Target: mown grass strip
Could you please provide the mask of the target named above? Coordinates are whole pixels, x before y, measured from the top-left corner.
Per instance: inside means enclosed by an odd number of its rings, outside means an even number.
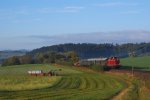
[[[16,99],[27,100],[36,100],[41,99],[46,100],[86,100],[90,99],[94,100],[105,99],[109,98],[117,92],[119,91],[117,90],[121,90],[122,83],[114,77],[109,76],[104,74],[98,74],[90,72],[82,71],[82,73],[81,74],[79,70],[77,71],[73,71],[77,69],[73,68],[75,69],[67,69],[66,67],[65,75],[58,81],[52,86],[45,88],[29,90],[20,91],[2,92],[1,90],[0,95],[0,99],[11,99],[18,100]],[[71,71],[76,73],[66,73],[70,70],[73,70]],[[37,67],[40,68],[40,66]],[[47,66],[46,66],[46,67],[50,68]],[[50,67],[53,68],[55,67]],[[42,66],[41,68],[43,68]],[[63,71],[62,73],[64,73]],[[22,75],[24,75],[23,73]],[[19,69],[20,71],[20,68]],[[65,68],[64,69],[65,71]]]

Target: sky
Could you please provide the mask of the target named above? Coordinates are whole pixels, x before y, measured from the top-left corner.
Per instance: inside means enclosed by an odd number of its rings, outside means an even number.
[[[47,46],[55,44],[68,43],[110,43],[126,43],[131,42],[135,43],[140,42],[150,42],[150,0],[0,0],[0,50],[4,50],[9,49],[13,50],[20,49],[29,49],[29,50],[37,48],[44,46]]]

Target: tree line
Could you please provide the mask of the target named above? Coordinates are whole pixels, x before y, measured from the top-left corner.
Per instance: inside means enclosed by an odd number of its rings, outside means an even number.
[[[7,59],[2,63],[2,66],[9,66],[13,65],[28,64],[50,64],[54,63],[63,64],[72,65],[79,60],[79,58],[76,52],[72,51],[63,53],[54,52],[50,52],[36,53],[37,54],[33,55],[32,56],[27,54],[23,56],[14,56]]]
[[[27,53],[30,55],[35,55],[37,53],[45,52],[49,51],[62,52],[74,51],[79,55],[80,59],[92,58],[99,57],[108,57],[112,56],[123,57],[127,57],[130,52],[136,52],[138,56],[139,55],[144,54],[148,52],[150,52],[150,43],[137,43],[133,44],[135,43],[119,44],[121,45],[117,44],[111,44],[107,43],[103,44],[93,44],[89,43],[75,44],[70,43],[68,44],[63,44],[50,46],[44,47],[38,49],[34,49],[33,51]]]
[[[137,53],[134,55],[150,54],[150,43],[140,43],[132,44],[134,43],[120,44],[122,45],[116,44],[107,44],[109,43],[103,44],[88,44],[90,43],[74,44],[71,43],[67,44],[63,44],[50,46],[44,47],[37,49],[32,50],[32,51],[27,53],[26,55],[17,57],[18,56],[11,57],[3,61],[2,66],[14,65],[25,64],[35,64],[50,63],[54,63],[65,64],[74,65],[72,64],[80,59],[92,58],[103,57],[117,56],[118,57],[126,57],[130,55],[128,54],[134,53],[132,52]]]

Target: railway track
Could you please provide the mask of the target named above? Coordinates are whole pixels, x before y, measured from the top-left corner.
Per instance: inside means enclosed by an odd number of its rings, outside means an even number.
[[[144,79],[142,78],[146,79],[150,79],[150,71],[146,71],[134,70],[133,73],[134,76],[138,77]],[[124,74],[128,74],[132,75],[132,70],[130,69],[113,69],[111,70],[107,73],[111,72],[109,73],[117,73]]]

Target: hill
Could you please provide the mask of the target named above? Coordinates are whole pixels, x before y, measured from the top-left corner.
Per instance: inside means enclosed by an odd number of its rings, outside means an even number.
[[[28,52],[25,50],[18,50],[14,51],[10,50],[3,50],[5,51],[0,51],[0,63],[2,63],[2,61],[10,57],[17,56],[22,56],[26,54]]]
[[[150,51],[150,43],[144,43],[136,44],[130,43],[118,45],[119,44],[113,45],[115,44],[90,44],[86,43],[80,44],[75,44],[69,43],[71,44],[64,44],[49,46],[36,49],[35,49],[27,54],[32,55],[34,55],[38,53],[49,52],[47,51],[63,52],[73,51],[77,52],[79,56],[81,59],[88,58],[105,57],[114,56],[123,57],[127,57],[129,52],[133,52],[134,51],[138,55],[148,54]]]

